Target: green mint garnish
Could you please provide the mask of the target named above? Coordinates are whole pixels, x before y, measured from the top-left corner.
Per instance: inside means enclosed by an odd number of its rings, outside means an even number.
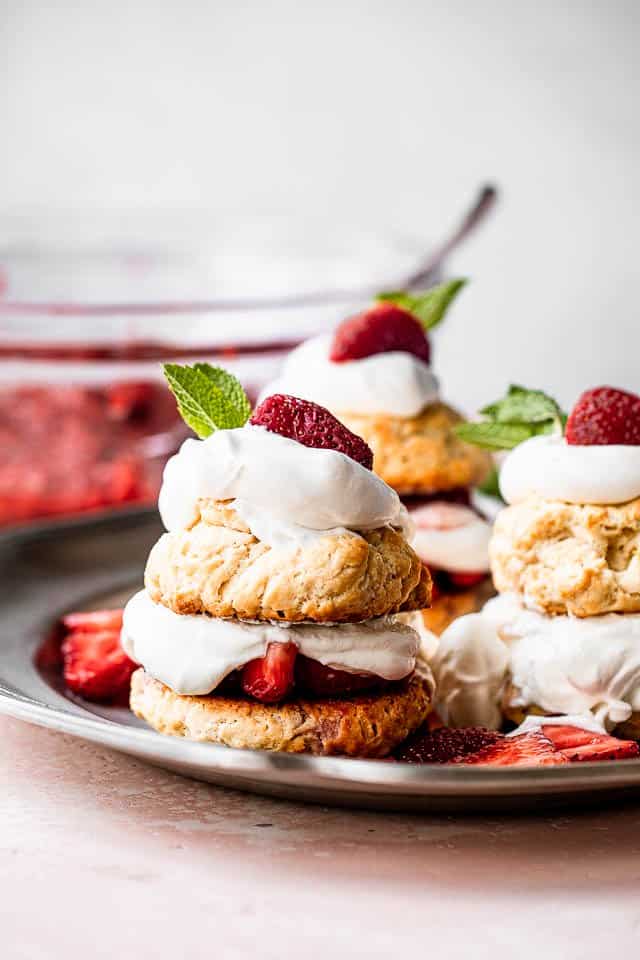
[[[458,437],[468,442],[487,449],[498,450],[508,450],[537,435],[558,433],[563,434],[566,417],[555,400],[540,390],[531,390],[512,384],[504,398],[483,408],[480,413],[488,419],[480,422],[459,424],[454,429]]]
[[[239,381],[227,371],[219,367],[214,367],[206,363],[197,363],[192,366],[173,364],[165,364],[163,368],[169,387],[176,399],[179,412],[183,419],[202,440],[218,429],[230,429],[243,426],[251,414],[251,405]]]
[[[402,291],[395,291],[383,292],[376,297],[378,301],[391,302],[408,311],[419,320],[425,330],[430,330],[442,321],[451,303],[467,282],[467,278],[456,278],[422,292],[413,294]]]

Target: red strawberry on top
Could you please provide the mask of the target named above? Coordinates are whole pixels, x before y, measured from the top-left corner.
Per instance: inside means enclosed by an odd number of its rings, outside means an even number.
[[[402,351],[411,353],[428,364],[430,357],[430,346],[423,325],[410,313],[390,302],[382,302],[355,316],[347,319],[340,324],[335,333],[330,352],[330,360],[337,363],[362,359],[375,354],[393,351]]]
[[[265,703],[273,703],[283,700],[294,686],[294,670],[298,649],[294,643],[271,643],[268,647],[265,657],[255,659],[245,664],[241,671],[241,685],[244,692],[255,699]]]
[[[569,416],[566,427],[566,440],[571,445],[640,445],[640,396],[607,386],[590,389],[581,395]]]
[[[308,447],[335,450],[348,456],[368,469],[373,469],[373,453],[364,440],[349,430],[327,410],[313,402],[282,394],[275,394],[266,398],[255,410],[250,420],[250,424],[262,426],[268,430],[294,440]]]

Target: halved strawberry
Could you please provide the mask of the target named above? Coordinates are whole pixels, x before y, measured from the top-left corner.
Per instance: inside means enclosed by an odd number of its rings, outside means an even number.
[[[401,351],[411,353],[428,364],[430,357],[430,345],[423,326],[411,313],[392,303],[381,302],[362,313],[347,319],[337,327],[330,351],[330,360],[337,363],[362,359],[375,354],[393,351]]]
[[[326,409],[313,402],[282,394],[275,394],[266,398],[254,412],[250,420],[250,424],[262,426],[269,431],[294,440],[310,448],[331,449],[345,454],[368,469],[373,469],[373,453],[364,440],[349,430]]]
[[[572,762],[611,760],[631,758],[640,756],[640,749],[636,741],[622,740],[603,733],[598,733],[573,726],[549,724],[541,726],[541,731],[554,745],[556,749]]]
[[[568,419],[566,427],[566,441],[572,445],[640,445],[640,396],[632,393],[607,386],[603,386],[586,391],[579,398]]]
[[[84,632],[117,631],[121,630],[123,609],[111,609],[85,612],[73,612],[64,616],[62,620],[63,625],[70,631],[80,630]]]
[[[557,751],[553,744],[542,732],[532,731],[512,737],[503,737],[495,742],[484,747],[474,754],[452,761],[459,764],[498,766],[539,766],[567,764],[569,760],[562,753]]]
[[[356,693],[386,685],[384,680],[372,674],[363,675],[331,668],[303,655],[298,655],[295,666],[295,678],[296,688],[300,688],[301,692],[313,696],[328,697],[346,695]]]
[[[479,727],[475,728],[455,728],[440,727],[432,730],[428,721],[395,751],[396,760],[414,764],[433,763],[443,764],[448,763],[463,762],[468,755],[476,755],[482,748],[486,748],[504,739],[503,735],[495,731]]]
[[[244,692],[255,699],[265,703],[274,703],[284,699],[294,686],[294,670],[298,647],[293,643],[271,643],[268,647],[265,657],[252,660],[243,667],[241,673],[241,685]]]
[[[103,702],[125,702],[128,696],[130,679],[137,666],[126,654],[120,644],[120,629],[96,629],[93,624],[88,630],[75,630],[66,637],[62,644],[63,672],[65,683],[70,690],[90,701]]]

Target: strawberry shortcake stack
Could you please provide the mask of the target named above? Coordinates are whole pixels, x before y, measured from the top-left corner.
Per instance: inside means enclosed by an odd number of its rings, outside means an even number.
[[[280,378],[268,389],[307,398],[328,408],[347,426],[366,441],[374,455],[373,470],[400,495],[415,524],[413,546],[433,574],[435,603],[425,614],[426,625],[437,634],[456,616],[478,608],[490,594],[488,547],[491,526],[471,505],[471,489],[486,480],[491,468],[490,456],[457,435],[463,417],[441,400],[438,381],[432,369],[428,331],[440,323],[465,281],[456,279],[420,294],[384,293],[374,305],[340,324],[333,335],[319,336],[303,344],[290,354]]]
[[[490,547],[492,571],[499,596],[488,603],[482,613],[460,619],[443,634],[436,660],[442,710],[453,725],[477,723],[498,727],[504,717],[519,724],[526,715],[576,715],[619,735],[640,738],[640,396],[606,386],[590,390],[581,396],[567,419],[548,395],[513,386],[505,398],[487,409],[488,420],[469,426],[466,436],[489,448],[511,448],[501,468],[500,488],[507,507],[498,515]]]
[[[430,576],[407,540],[408,517],[396,493],[371,470],[373,455],[367,444],[319,405],[281,394],[267,397],[253,413],[238,383],[224,371],[199,364],[192,368],[168,365],[165,371],[183,416],[201,439],[188,439],[166,467],[158,505],[166,531],[149,554],[144,589],[131,598],[123,613],[122,645],[139,666],[131,681],[131,708],[159,732],[236,747],[368,757],[384,757],[422,723],[430,711],[433,683],[428,667],[419,659],[419,637],[395,615],[429,605]]]

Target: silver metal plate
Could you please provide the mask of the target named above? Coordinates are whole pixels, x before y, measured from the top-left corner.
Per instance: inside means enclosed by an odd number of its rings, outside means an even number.
[[[0,543],[0,713],[93,741],[189,776],[220,785],[268,795],[327,804],[383,809],[451,812],[548,810],[553,807],[582,805],[640,796],[640,760],[541,768],[475,768],[410,765],[237,750],[162,736],[148,729],[125,709],[103,708],[74,699],[65,692],[59,678],[39,672],[33,658],[52,621],[68,609],[117,605],[139,587],[147,552],[161,531],[154,517],[112,520],[107,526],[74,526],[61,535]]]

